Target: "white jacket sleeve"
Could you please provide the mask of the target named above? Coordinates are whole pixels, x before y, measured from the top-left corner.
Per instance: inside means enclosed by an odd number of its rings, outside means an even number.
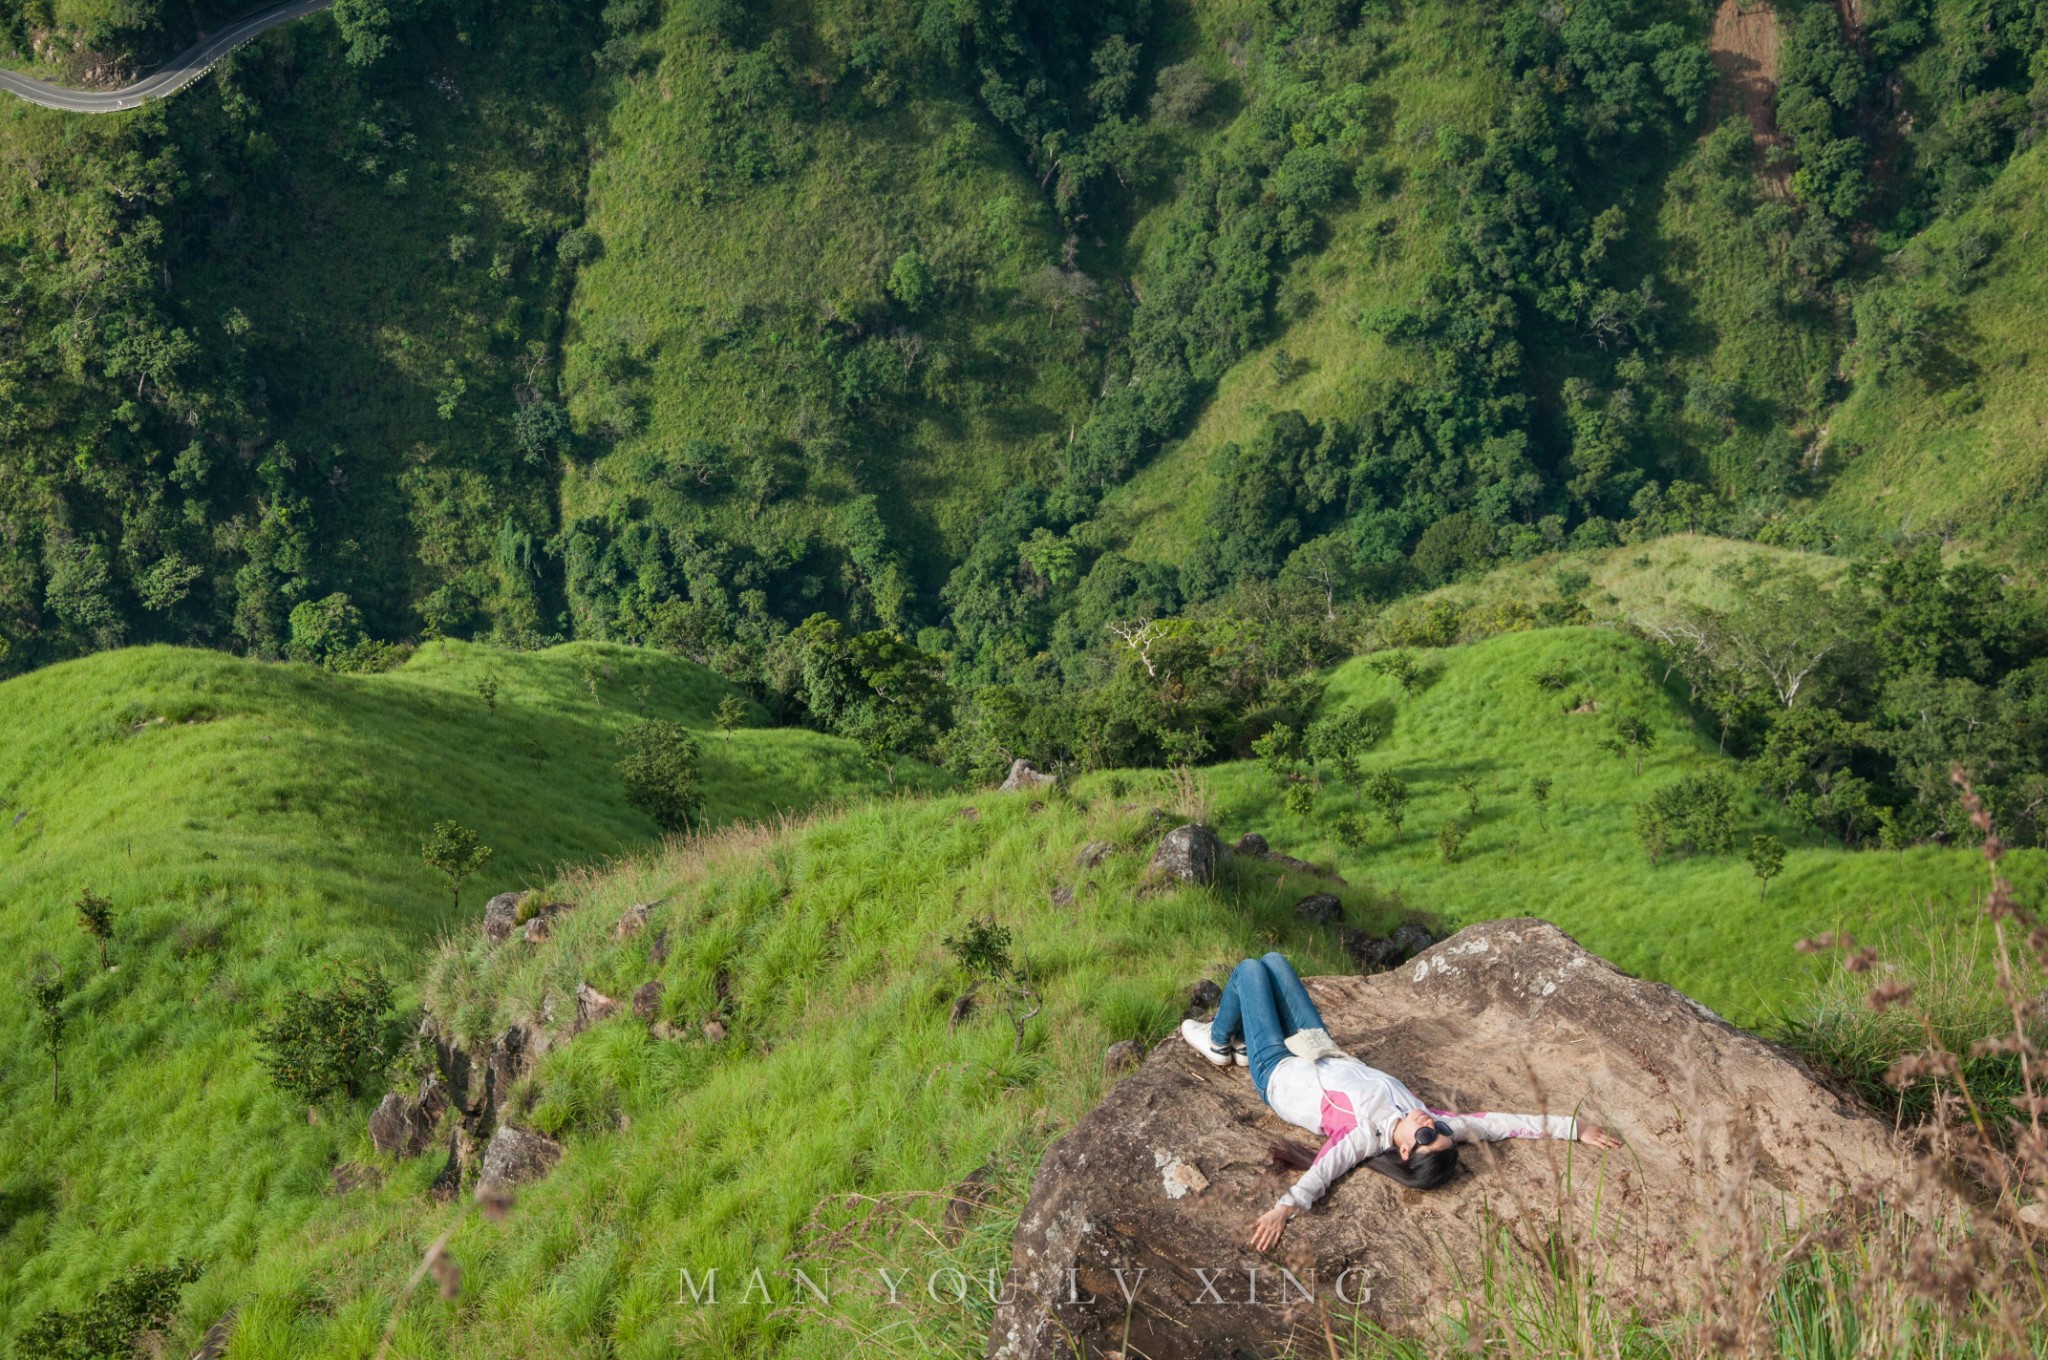
[[[1377,1132],[1371,1128],[1361,1125],[1334,1144],[1303,1173],[1289,1192],[1278,1201],[1279,1205],[1292,1207],[1296,1212],[1306,1212],[1335,1182],[1362,1161],[1382,1151],[1384,1146]]]
[[[1452,1129],[1454,1141],[1461,1143],[1489,1142],[1517,1138],[1548,1138],[1572,1140],[1577,1138],[1576,1120],[1568,1116],[1520,1114],[1497,1112],[1477,1112],[1468,1114],[1439,1113],[1438,1117]]]

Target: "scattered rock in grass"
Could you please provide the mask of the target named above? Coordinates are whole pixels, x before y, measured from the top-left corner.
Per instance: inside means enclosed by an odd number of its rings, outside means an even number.
[[[1205,825],[1187,824],[1170,831],[1162,838],[1151,859],[1148,873],[1156,879],[1203,886],[1213,885],[1225,852],[1214,831]]]
[[[519,1185],[541,1179],[550,1173],[560,1161],[564,1151],[562,1145],[542,1134],[501,1123],[485,1150],[476,1188],[476,1198],[480,1201]]]
[[[547,941],[551,936],[550,918],[546,915],[540,915],[528,920],[523,929],[523,940],[529,944],[538,944]]]
[[[1383,938],[1375,937],[1362,930],[1346,930],[1342,938],[1343,946],[1352,957],[1362,974],[1372,974],[1398,967],[1437,942],[1437,936],[1426,927],[1414,922],[1404,922]]]
[[[1050,889],[1049,896],[1051,904],[1055,907],[1066,907],[1072,905],[1075,899],[1074,889],[1066,884],[1055,885]]]
[[[705,1038],[712,1042],[721,1042],[726,1039],[728,1032],[726,1025],[719,1019],[713,1018],[703,1023],[702,1032]]]
[[[518,925],[518,914],[520,905],[526,894],[523,890],[496,894],[485,905],[481,925],[483,936],[491,942],[501,942],[509,938]]]
[[[957,1245],[964,1236],[967,1225],[988,1204],[993,1194],[992,1178],[993,1163],[985,1163],[954,1186],[942,1216],[942,1234],[948,1245]]]
[[[1293,872],[1305,874],[1332,882],[1340,886],[1347,886],[1347,881],[1333,869],[1283,854],[1269,852],[1264,858],[1268,863],[1275,864]]]
[[[1310,924],[1327,926],[1341,923],[1344,918],[1343,903],[1337,895],[1329,893],[1316,893],[1301,898],[1295,905],[1295,913],[1299,919]]]
[[[622,941],[637,935],[644,929],[653,911],[656,904],[651,902],[632,905],[623,913],[615,928],[614,939]]]
[[[978,822],[981,817],[981,812],[977,807],[969,806],[960,809],[957,815],[962,819],[971,822]]]
[[[233,1336],[238,1310],[232,1307],[202,1335],[200,1347],[191,1355],[190,1360],[219,1360],[224,1355]]]
[[[962,994],[955,999],[950,1008],[948,1025],[949,1032],[963,1023],[972,1015],[976,1002],[975,994],[971,991]]]
[[[1132,1040],[1123,1040],[1108,1045],[1103,1058],[1103,1070],[1106,1077],[1113,1079],[1136,1069],[1143,1061],[1146,1051],[1142,1043]]]
[[[1222,998],[1222,990],[1217,983],[1208,979],[1203,979],[1196,982],[1190,991],[1188,1013],[1190,1018],[1197,1012],[1212,1011],[1219,1005]]]
[[[1107,841],[1095,840],[1087,843],[1075,856],[1075,866],[1085,869],[1095,868],[1102,864],[1115,850],[1114,844]]]
[[[1035,815],[1041,813],[1045,810],[1046,804],[1041,800],[1033,800],[1028,806],[1028,812]]]
[[[361,1189],[375,1189],[383,1184],[384,1176],[381,1170],[376,1167],[353,1161],[344,1161],[336,1165],[331,1172],[328,1190],[329,1194],[337,1197],[349,1194]]]
[[[633,1012],[637,1018],[650,1025],[655,1024],[660,1018],[661,1005],[665,994],[665,984],[657,979],[643,984],[634,991],[631,1002]]]
[[[404,1159],[420,1155],[432,1141],[434,1132],[448,1103],[438,1076],[428,1078],[423,1091],[416,1093],[393,1091],[387,1093],[369,1119],[367,1129],[377,1152]]]
[[[478,1133],[488,1126],[498,1107],[515,1084],[531,1073],[545,1050],[544,1033],[537,1034],[518,1024],[513,1024],[494,1039],[485,1061],[484,1094],[477,1121]]]
[[[657,931],[650,945],[649,954],[650,961],[658,966],[664,964],[668,960],[670,949],[670,935],[668,929],[664,928]]]
[[[1269,844],[1264,836],[1256,832],[1247,832],[1236,841],[1232,849],[1235,854],[1248,857],[1262,858],[1269,853]]]
[[[577,1034],[621,1012],[621,1003],[591,987],[588,982],[578,984],[575,996],[576,1008],[571,1034]]]
[[[1041,772],[1030,761],[1019,759],[1014,761],[1006,778],[1000,786],[999,791],[1015,791],[1035,789],[1051,785],[1055,782],[1054,776]]]
[[[429,1186],[428,1193],[431,1199],[440,1203],[449,1203],[455,1200],[460,1190],[465,1159],[462,1154],[467,1135],[459,1127],[451,1132],[448,1145],[448,1155],[443,1166]]]

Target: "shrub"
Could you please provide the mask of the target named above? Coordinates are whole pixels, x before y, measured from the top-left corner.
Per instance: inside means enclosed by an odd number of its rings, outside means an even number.
[[[1714,854],[1731,852],[1735,841],[1735,788],[1728,776],[1718,773],[1687,776],[1659,790],[1635,805],[1637,834],[1654,864],[1667,851]]]
[[[1150,104],[1151,116],[1168,123],[1186,124],[1196,117],[1207,103],[1214,89],[1213,82],[1196,64],[1189,62],[1165,67],[1159,71]]]
[[[1447,867],[1458,863],[1461,857],[1462,847],[1469,833],[1454,821],[1442,827],[1437,836],[1437,845],[1442,863]]]
[[[52,1309],[40,1313],[16,1335],[14,1354],[44,1360],[125,1360],[137,1352],[136,1344],[143,1332],[165,1325],[173,1318],[183,1286],[199,1276],[202,1267],[188,1259],[166,1266],[136,1266],[98,1292],[84,1308],[74,1311]]]
[[[488,862],[493,852],[491,848],[482,844],[477,832],[452,821],[438,822],[421,844],[422,861],[429,867],[447,876],[451,884],[451,909],[459,911],[459,893],[462,882]]]
[[[317,990],[297,989],[288,995],[275,1017],[260,1027],[256,1036],[266,1051],[261,1061],[278,1088],[312,1103],[333,1095],[363,1095],[382,1077],[390,1055],[384,1031],[392,993],[391,985],[378,970],[358,967],[334,986]]]
[[[114,920],[111,902],[88,888],[82,892],[76,903],[81,929],[95,940],[98,950],[99,964],[102,971],[108,969],[107,944],[114,936]]]
[[[651,719],[636,724],[619,738],[627,753],[617,766],[629,801],[669,832],[685,831],[702,815],[703,795],[697,744],[687,728],[671,720]]]

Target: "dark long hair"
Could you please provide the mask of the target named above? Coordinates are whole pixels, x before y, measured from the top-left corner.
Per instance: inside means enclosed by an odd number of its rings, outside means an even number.
[[[1450,1180],[1458,1166],[1457,1144],[1445,1139],[1440,1149],[1416,1149],[1409,1160],[1404,1161],[1397,1151],[1390,1149],[1366,1159],[1361,1164],[1408,1188],[1423,1190],[1439,1187]],[[1314,1164],[1315,1153],[1292,1140],[1272,1139],[1269,1143],[1269,1155],[1278,1165],[1304,1171]]]

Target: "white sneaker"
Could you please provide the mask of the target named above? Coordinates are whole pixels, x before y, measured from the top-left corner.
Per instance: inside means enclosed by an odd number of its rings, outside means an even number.
[[[1187,1019],[1181,1023],[1180,1032],[1185,1041],[1207,1061],[1216,1066],[1227,1067],[1235,1063],[1248,1066],[1248,1058],[1239,1053],[1217,1047],[1213,1041],[1211,1023]]]

